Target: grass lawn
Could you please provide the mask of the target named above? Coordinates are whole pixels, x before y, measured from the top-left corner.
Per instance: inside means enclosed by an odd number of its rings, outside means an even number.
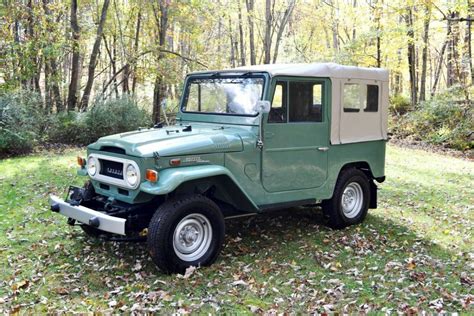
[[[0,312],[120,311],[219,312],[233,311],[240,313],[297,311],[310,312],[340,311],[344,312],[393,311],[414,312],[422,310],[435,312],[448,311],[474,312],[474,162],[420,151],[389,146],[387,156],[387,181],[379,187],[379,208],[371,211],[363,224],[340,231],[332,231],[323,226],[320,210],[307,208],[290,209],[251,218],[227,221],[226,244],[219,259],[212,267],[198,269],[188,277],[164,275],[157,270],[149,258],[144,244],[103,242],[86,238],[78,227],[68,226],[64,217],[48,211],[48,194],[53,193],[63,195],[68,184],[80,185],[84,180],[75,175],[75,157],[82,152],[72,150],[61,153],[0,160]]]

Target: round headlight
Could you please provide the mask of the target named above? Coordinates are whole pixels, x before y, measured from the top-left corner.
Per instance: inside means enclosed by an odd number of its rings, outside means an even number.
[[[129,164],[126,169],[126,181],[127,181],[129,185],[134,186],[137,184],[138,180],[138,172],[136,168],[133,165]]]
[[[97,162],[95,158],[93,157],[89,157],[87,161],[87,171],[90,176],[94,176],[96,174],[97,170]]]

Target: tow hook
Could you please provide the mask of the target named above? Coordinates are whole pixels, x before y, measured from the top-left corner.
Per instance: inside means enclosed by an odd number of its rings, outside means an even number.
[[[71,218],[68,218],[67,223],[68,225],[73,226],[75,225],[75,219]]]

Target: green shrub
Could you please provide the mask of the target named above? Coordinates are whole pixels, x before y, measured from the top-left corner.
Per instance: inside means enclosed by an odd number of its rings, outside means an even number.
[[[391,125],[392,132],[399,137],[404,138],[410,137],[417,140],[462,150],[468,150],[473,148],[474,142],[473,138],[474,124],[474,111],[471,103],[464,100],[463,90],[458,87],[453,87],[445,92],[436,96],[429,100],[421,103],[412,111],[400,117],[393,118]]]
[[[37,143],[41,141],[44,136],[44,130],[48,123],[48,117],[43,114],[42,107],[42,100],[38,94],[30,92],[21,91],[17,92],[4,93],[0,95],[0,156],[14,154],[21,154],[29,152]]]
[[[390,96],[389,105],[389,110],[391,114],[402,115],[406,113],[412,109],[411,103],[410,100],[402,95],[398,94],[391,97]]]
[[[87,112],[82,113],[74,112],[64,112],[56,115],[52,116],[51,123],[47,132],[48,137],[47,142],[52,143],[56,143],[76,145],[83,145],[87,144],[89,139],[87,135],[87,131],[86,118],[88,114]]]
[[[96,102],[91,108],[85,118],[85,124],[87,129],[84,140],[88,143],[95,141],[102,136],[134,130],[140,127],[148,127],[152,124],[151,115],[144,109],[139,106],[136,100],[130,97],[124,97],[122,98]]]
[[[56,143],[82,145],[86,145],[95,141],[102,136],[124,132],[136,129],[139,127],[147,127],[151,125],[151,115],[139,106],[135,99],[131,97],[125,97],[121,98],[95,102],[87,112],[81,113],[73,112],[56,114],[48,131],[48,142]]]
[[[133,130],[139,127],[147,127],[151,125],[151,115],[138,104],[136,100],[131,97],[126,97],[104,101],[95,102],[87,112],[81,113],[74,112],[54,114],[45,114],[42,108],[43,102],[40,96],[30,92],[21,91],[5,93],[0,95],[0,156],[29,153],[35,145],[43,143],[56,143],[76,145],[86,145],[103,136]]]

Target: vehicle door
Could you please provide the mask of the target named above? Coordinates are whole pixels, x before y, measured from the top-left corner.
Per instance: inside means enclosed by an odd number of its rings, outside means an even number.
[[[276,192],[314,188],[321,186],[327,178],[327,151],[329,147],[329,117],[328,112],[330,101],[330,81],[326,79],[307,79],[283,78],[274,78],[271,86],[272,104],[267,120],[263,124],[264,146],[262,152],[262,183],[267,192]]]

